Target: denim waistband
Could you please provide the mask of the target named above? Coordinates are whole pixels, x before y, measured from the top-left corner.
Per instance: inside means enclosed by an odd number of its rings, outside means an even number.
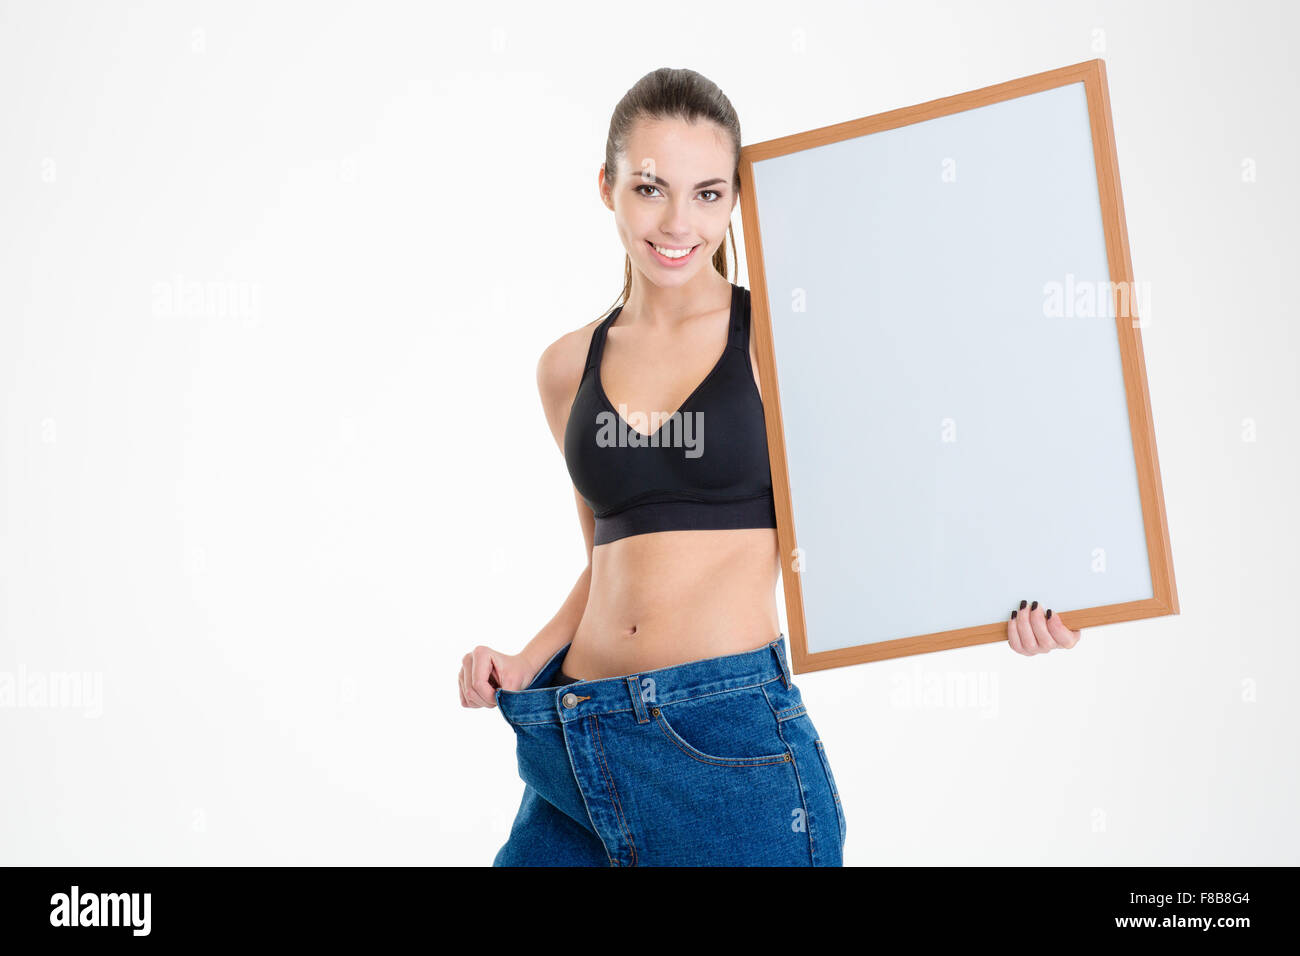
[[[525,725],[548,723],[558,725],[592,715],[632,711],[641,723],[649,719],[646,700],[664,704],[765,683],[779,677],[788,689],[792,682],[783,633],[767,645],[750,651],[699,660],[633,674],[579,681],[567,685],[546,686],[558,674],[560,663],[571,644],[566,644],[551,657],[526,689],[518,691],[496,690],[495,698],[503,717],[512,724]]]

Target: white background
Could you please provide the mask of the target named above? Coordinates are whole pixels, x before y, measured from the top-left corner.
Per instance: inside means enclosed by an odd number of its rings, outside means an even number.
[[[694,4],[690,5],[317,3],[5,3],[0,6],[0,501],[0,863],[85,865],[207,863],[490,864],[521,798],[511,731],[495,710],[461,709],[455,683],[461,657],[477,643],[517,652],[558,609],[584,562],[570,480],[543,418],[533,374],[543,347],[611,307],[622,285],[623,250],[595,188],[611,109],[629,86],[658,66],[690,66],[719,84],[739,111],[746,144],[892,109],[1101,56],[1106,60],[1135,278],[1153,289],[1143,334],[1182,615],[1087,630],[1078,648],[1025,659],[1000,643],[804,675],[798,679],[844,792],[848,864],[1298,864],[1296,547],[1297,315],[1288,291],[1297,256],[1296,6],[1282,3]],[[1050,475],[1027,441],[1014,460]],[[45,702],[36,694],[55,685],[86,696]],[[1034,528],[1006,528],[1035,547]]]

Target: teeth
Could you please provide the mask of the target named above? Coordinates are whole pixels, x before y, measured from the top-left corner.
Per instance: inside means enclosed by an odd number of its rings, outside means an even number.
[[[671,259],[681,258],[687,255],[692,251],[694,247],[684,250],[672,250],[652,244],[656,251],[667,258],[673,258]]]

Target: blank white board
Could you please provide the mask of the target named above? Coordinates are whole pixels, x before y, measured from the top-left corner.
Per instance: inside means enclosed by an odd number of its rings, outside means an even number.
[[[1117,182],[1099,175],[1096,123],[1110,130],[1108,101],[1090,107],[1089,78],[1106,93],[1099,60],[965,95],[972,105],[935,115],[935,103],[915,108],[916,122],[876,121],[886,128],[844,137],[846,123],[807,135],[808,147],[788,139],[747,149],[742,189],[755,317],[776,399],[766,405],[775,484],[785,493],[782,566],[795,656],[805,670],[1005,638],[1006,621],[1021,599],[1038,600],[1073,628],[1104,621],[1177,612],[1150,417],[1140,343],[1126,239],[1106,235],[1123,229]],[[991,91],[1028,91],[987,102]],[[1153,540],[1163,586],[1153,578]]]

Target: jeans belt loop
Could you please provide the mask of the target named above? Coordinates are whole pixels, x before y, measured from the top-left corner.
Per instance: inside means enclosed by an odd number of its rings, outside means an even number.
[[[770,643],[769,646],[780,668],[784,685],[787,690],[792,686],[792,676],[784,656],[781,652],[782,640],[783,635],[776,640]]]
[[[626,678],[633,709],[636,715],[638,723],[647,723],[650,719],[648,711],[641,696],[638,676],[631,675]]]

